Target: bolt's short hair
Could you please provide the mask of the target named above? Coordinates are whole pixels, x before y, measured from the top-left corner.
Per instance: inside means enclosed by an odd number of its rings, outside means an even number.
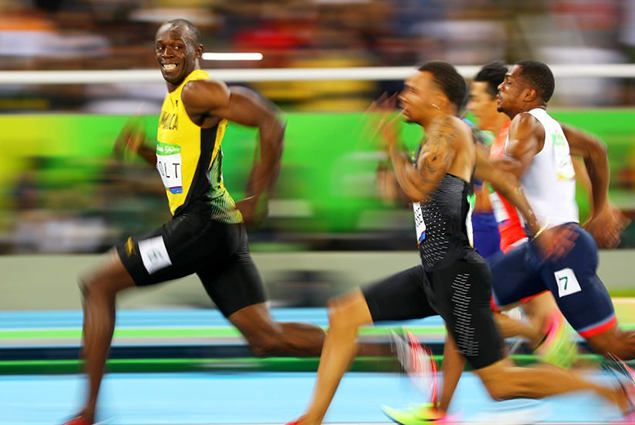
[[[175,19],[168,21],[163,25],[170,24],[174,26],[182,26],[188,29],[188,30],[192,36],[192,40],[197,44],[201,44],[201,35],[199,30],[191,21],[184,19]]]

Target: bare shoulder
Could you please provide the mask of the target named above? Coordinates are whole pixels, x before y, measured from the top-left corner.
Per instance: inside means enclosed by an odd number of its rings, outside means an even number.
[[[204,80],[198,80],[190,81],[183,87],[183,92],[193,92],[199,90],[222,91],[228,92],[229,90],[227,85],[223,81],[215,79],[206,79]]]
[[[429,142],[453,145],[457,139],[464,133],[466,124],[458,118],[450,115],[444,115],[435,120],[430,131]]]
[[[510,135],[518,133],[527,133],[535,131],[539,129],[542,130],[542,126],[540,122],[534,116],[527,112],[524,112],[517,115],[512,121],[509,132]]]
[[[532,157],[542,150],[544,145],[545,131],[543,125],[535,117],[528,113],[521,113],[515,117],[511,124],[508,135],[509,140],[506,146],[506,154],[517,159],[522,160],[526,163],[529,163]]]
[[[442,130],[448,130],[452,129],[457,130],[461,128],[465,123],[459,118],[451,115],[442,115],[434,120],[433,129]]]
[[[181,96],[183,102],[186,107],[192,107],[197,109],[202,108],[207,108],[212,109],[226,104],[230,96],[230,91],[226,84],[219,80],[207,79],[205,80],[197,80],[188,82],[183,88]]]
[[[430,132],[422,146],[418,161],[420,169],[431,175],[441,172],[445,172],[449,169],[453,162],[460,145],[459,139],[461,138],[462,130],[462,121],[450,115],[437,117],[431,126]]]

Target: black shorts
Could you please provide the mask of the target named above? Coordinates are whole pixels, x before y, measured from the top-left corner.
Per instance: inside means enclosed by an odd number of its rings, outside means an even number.
[[[138,286],[147,286],[187,276],[196,273],[200,279],[206,291],[221,312],[227,317],[245,307],[264,302],[267,298],[263,283],[249,252],[246,228],[241,224],[228,224],[212,221],[209,216],[194,214],[185,214],[176,217],[156,230],[142,237],[136,238],[131,237],[123,244],[116,246],[120,259]]]
[[[491,308],[491,274],[488,266],[482,258],[477,262],[460,259],[448,267],[426,273],[426,291],[431,298],[431,304],[443,318],[459,349],[473,369],[479,369],[490,365],[504,358],[504,352],[503,341],[499,333]]]
[[[486,367],[504,358],[502,341],[490,307],[491,288],[489,267],[483,262],[471,262],[464,260],[457,260],[451,265],[440,270],[425,272],[421,265],[405,270],[362,290],[374,322],[417,319],[439,314],[444,320],[459,349],[473,369]]]
[[[420,264],[409,269],[400,272],[374,284],[363,288],[362,291],[370,311],[373,322],[390,321],[402,321],[423,318],[440,314],[432,308],[424,289],[425,276],[423,266]]]

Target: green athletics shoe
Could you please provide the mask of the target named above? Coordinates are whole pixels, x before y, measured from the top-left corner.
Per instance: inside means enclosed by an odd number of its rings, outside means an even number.
[[[436,409],[434,409],[432,403],[424,403],[426,404],[416,405],[408,409],[402,410],[398,410],[383,405],[382,410],[393,422],[400,424],[405,425],[442,424],[448,424],[455,423],[458,419],[458,415],[449,415],[443,414]]]
[[[538,346],[536,350],[539,357],[543,362],[564,368],[570,368],[577,360],[578,352],[573,332],[569,328],[566,321],[561,314],[555,312],[547,319],[547,329],[545,341]]]

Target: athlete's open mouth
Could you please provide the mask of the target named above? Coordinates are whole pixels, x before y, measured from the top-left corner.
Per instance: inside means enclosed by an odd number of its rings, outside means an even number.
[[[177,67],[179,65],[170,63],[164,63],[163,65],[162,63],[162,68],[167,71],[174,71]]]

